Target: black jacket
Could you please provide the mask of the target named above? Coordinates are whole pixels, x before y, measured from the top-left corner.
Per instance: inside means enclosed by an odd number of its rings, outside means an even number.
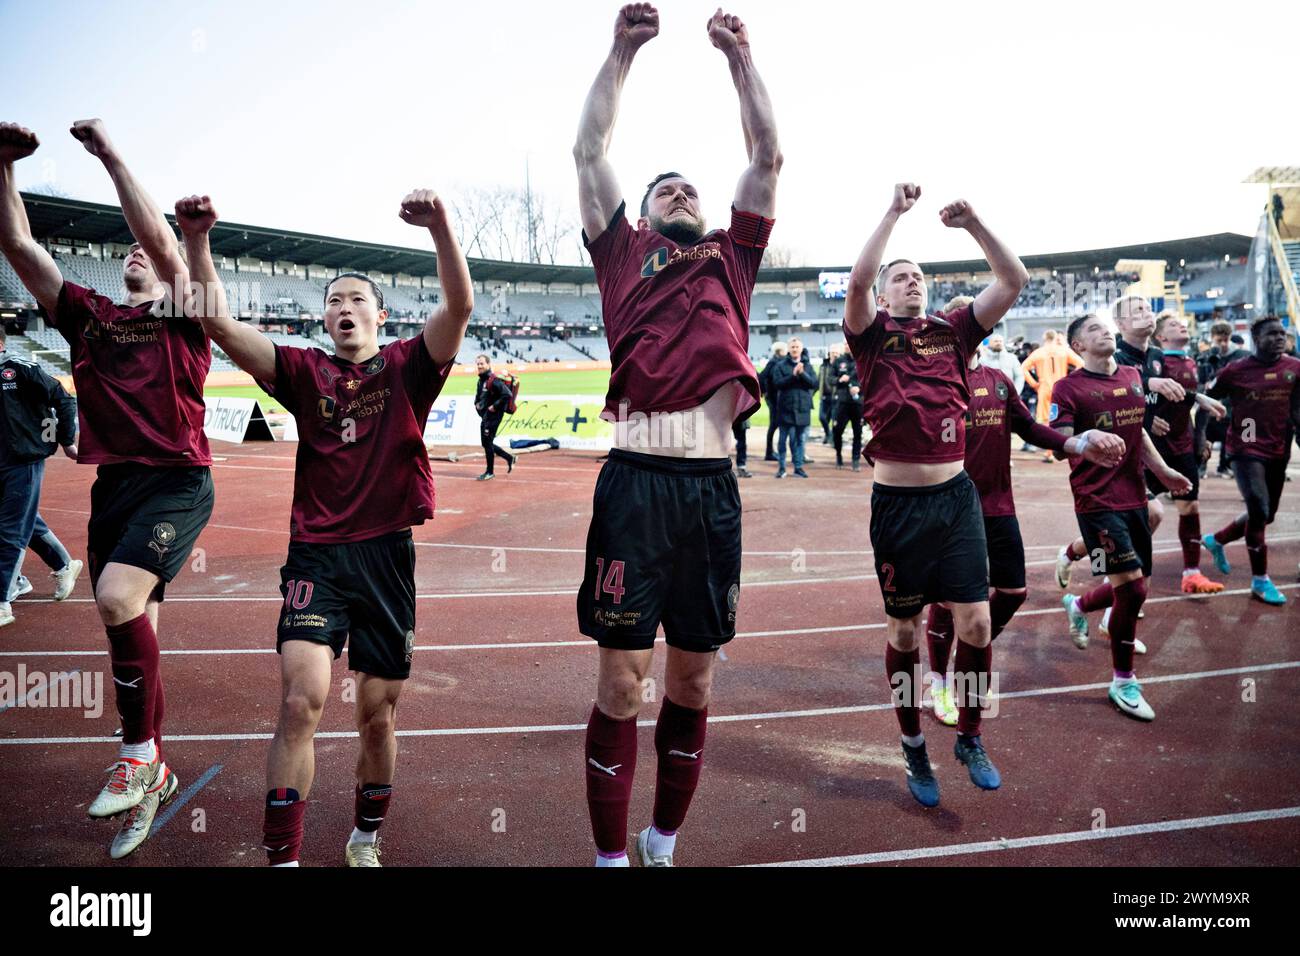
[[[855,404],[859,406],[864,405],[860,391],[856,398],[852,396],[850,389],[856,386],[860,388],[860,381],[854,360],[850,354],[845,353],[836,358],[832,366],[830,375],[834,388],[834,398],[836,413],[841,405]],[[845,375],[849,376],[847,382],[839,382],[840,377]]]
[[[511,390],[505,381],[489,372],[479,374],[476,392],[475,407],[481,417],[498,417],[504,415],[506,409],[512,396]],[[491,380],[491,388],[487,386]]]
[[[771,411],[776,397],[772,381],[772,374],[776,364],[781,360],[774,355],[769,357],[762,370],[757,373],[761,395]]]
[[[11,463],[28,463],[49,457],[61,446],[66,447],[75,443],[77,422],[76,402],[57,381],[35,364],[4,350],[0,355],[0,400],[3,404],[4,415],[0,417],[0,440],[5,442]],[[47,441],[48,425],[58,419],[53,435],[57,441]]]
[[[788,355],[774,363],[771,376],[773,389],[775,420],[780,425],[809,426],[810,414],[813,403],[813,393],[818,387],[818,376],[811,364],[806,350],[802,357],[803,371],[797,375],[793,372],[797,363]]]

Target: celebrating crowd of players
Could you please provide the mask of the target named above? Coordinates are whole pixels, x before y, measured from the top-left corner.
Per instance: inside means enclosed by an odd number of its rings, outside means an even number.
[[[921,620],[925,616],[935,717],[956,729],[954,753],[978,788],[996,790],[1002,781],[980,729],[990,690],[993,646],[1026,598],[1025,554],[1011,487],[1011,435],[1068,461],[1080,537],[1062,549],[1057,578],[1067,585],[1071,560],[1086,560],[1100,585],[1064,602],[1070,635],[1085,647],[1089,612],[1104,610],[1112,657],[1111,702],[1131,718],[1154,719],[1133,668],[1161,492],[1177,507],[1186,593],[1221,590],[1199,571],[1202,547],[1229,574],[1223,544],[1245,537],[1255,595],[1271,605],[1285,602],[1267,575],[1266,527],[1275,518],[1300,409],[1300,361],[1286,354],[1283,324],[1270,316],[1253,325],[1254,350],[1199,384],[1182,319],[1156,316],[1139,296],[1116,303],[1117,328],[1103,315],[1074,319],[1056,351],[1026,365],[1039,398],[1036,420],[1006,372],[980,363],[978,350],[1029,280],[1023,265],[964,199],[941,207],[941,224],[970,233],[995,275],[988,289],[931,313],[924,273],[911,258],[885,258],[893,226],[921,200],[921,187],[901,183],[852,270],[845,305],[846,350],[831,355],[820,380],[797,342],[761,379],[747,355],[750,296],[771,229],[782,158],[770,99],[754,65],[745,24],[720,10],[707,23],[709,41],[724,55],[737,91],[747,157],[726,229],[707,230],[696,188],[676,171],[653,178],[632,224],[608,154],[622,89],[638,49],[659,33],[658,11],[640,2],[618,12],[612,45],[585,102],[574,152],[584,237],[596,271],[613,362],[605,416],[622,424],[635,414],[689,419],[686,432],[620,428],[596,484],[577,610],[579,630],[599,644],[599,674],[582,757],[597,866],[628,866],[628,812],[637,757],[637,717],[659,627],[667,639],[667,690],[657,719],[654,811],[635,842],[641,865],[669,866],[703,767],[714,658],[734,636],[741,578],[741,501],[729,451],[766,390],[779,431],[780,478],[787,449],[801,478],[812,393],[820,388],[839,466],[845,430],[852,430],[851,466],[873,465],[869,532],[888,624],[884,658],[911,794],[926,807],[941,801],[922,729]],[[267,762],[264,844],[271,865],[297,866],[315,768],[313,738],[327,699],[332,661],[346,648],[359,679],[355,717],[360,741],[348,866],[379,866],[376,835],[394,800],[396,703],[410,668],[416,632],[413,527],[434,516],[434,488],[422,430],[462,342],[473,305],[472,281],[443,204],[431,190],[409,192],[398,209],[402,219],[431,233],[443,297],[420,335],[380,347],[377,333],[387,316],[382,289],[363,274],[339,274],[325,289],[325,327],[335,351],[282,347],[231,317],[207,240],[218,216],[208,196],[185,197],[174,206],[185,250],[95,119],[70,129],[111,176],[135,243],[124,264],[124,304],[68,282],[30,232],[12,168],[40,145],[25,127],[0,123],[0,250],[69,344],[77,395],[79,462],[97,465],[87,546],[93,591],[106,633],[123,742],[89,815],[124,818],[110,853],[117,859],[138,848],[179,782],[163,759],[164,696],[159,653],[159,605],[213,511],[211,457],[203,430],[203,387],[214,342],[297,418],[300,437],[276,642],[281,664],[281,710]],[[1226,445],[1247,510],[1222,530],[1202,536],[1195,492],[1214,418],[1226,420]]]

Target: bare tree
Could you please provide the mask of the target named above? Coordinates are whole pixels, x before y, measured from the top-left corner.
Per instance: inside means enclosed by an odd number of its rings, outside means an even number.
[[[761,266],[767,268],[788,268],[795,265],[793,250],[786,246],[770,245],[766,249]]]

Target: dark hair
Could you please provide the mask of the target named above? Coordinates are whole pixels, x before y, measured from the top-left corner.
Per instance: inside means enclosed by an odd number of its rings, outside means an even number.
[[[677,178],[686,179],[680,173],[672,171],[662,173],[655,177],[647,186],[641,202],[640,213],[641,217],[647,217],[649,208],[649,199],[652,192],[659,183],[667,179]]]
[[[1095,313],[1090,313],[1075,319],[1069,324],[1066,334],[1066,346],[1072,349],[1078,332],[1085,322],[1098,317]]]
[[[877,291],[882,292],[885,279],[888,275],[893,266],[902,263],[910,263],[917,266],[916,261],[906,258],[899,258],[890,262],[883,266],[878,274],[876,283]]]
[[[1210,335],[1215,336],[1224,335],[1231,336],[1233,329],[1232,325],[1225,321],[1218,321],[1213,323],[1210,329]]]
[[[326,285],[324,296],[324,302],[328,301],[330,287],[336,282],[342,279],[350,278],[362,280],[369,284],[380,311],[384,309],[384,297],[381,289],[374,280],[364,274],[352,272],[353,273],[342,273],[332,278]]]
[[[1275,315],[1265,315],[1251,323],[1250,329],[1252,340],[1257,341],[1263,327],[1271,323],[1277,323],[1283,326],[1284,331],[1286,331],[1285,326],[1282,322],[1281,318]]]

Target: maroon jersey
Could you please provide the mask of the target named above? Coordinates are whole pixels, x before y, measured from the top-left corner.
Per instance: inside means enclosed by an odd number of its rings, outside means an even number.
[[[1172,402],[1158,395],[1154,408],[1154,415],[1170,423],[1170,432],[1159,440],[1171,453],[1180,455],[1194,452],[1195,440],[1191,417],[1198,388],[1198,370],[1195,361],[1182,352],[1167,352],[1163,352],[1163,377],[1174,379],[1185,389],[1186,395],[1182,402]]]
[[[425,422],[455,360],[437,367],[419,335],[383,346],[378,354],[364,363],[354,363],[313,348],[276,346],[276,382],[260,384],[296,417],[299,433],[291,523],[291,539],[301,542],[331,544],[364,540],[425,522],[434,515],[434,484],[423,437]]]
[[[843,329],[858,369],[866,419],[873,435],[864,450],[865,457],[890,461],[930,463],[961,461],[965,454],[965,417],[969,400],[969,358],[987,332],[976,321],[972,304],[945,314],[906,318],[894,317],[881,308],[874,321],[860,336]]]
[[[1081,456],[1071,457],[1071,484],[1077,513],[1122,511],[1145,507],[1146,497],[1143,469],[1143,430],[1146,401],[1140,368],[1118,365],[1111,375],[1097,374],[1081,367],[1053,385],[1051,397],[1051,424],[1057,428],[1072,427],[1076,435],[1092,428],[1113,433],[1125,440],[1126,455],[1117,467],[1111,468],[1094,463]]]
[[[987,517],[1016,515],[1012,489],[1010,460],[1012,431],[1022,432],[1034,423],[1034,418],[1016,392],[1010,379],[1000,370],[982,365],[968,374],[971,396],[965,422],[966,432],[965,468],[980,494],[983,515]]]
[[[1230,456],[1239,455],[1264,459],[1284,460],[1289,458],[1293,430],[1292,417],[1295,404],[1299,401],[1296,389],[1297,377],[1300,373],[1300,359],[1285,354],[1270,365],[1251,355],[1229,363],[1220,370],[1210,392],[1213,397],[1227,397],[1231,404],[1231,419],[1226,442],[1227,452]]]
[[[211,362],[210,342],[198,321],[181,316],[164,318],[153,314],[154,301],[127,308],[83,287],[65,281],[59,295],[54,323],[69,345],[79,416],[78,461],[83,464],[139,463],[156,466],[210,466],[210,449],[203,429],[205,417],[203,387]]]
[[[605,231],[587,246],[596,272],[612,366],[603,418],[618,420],[620,403],[627,403],[623,414],[678,411],[700,405],[722,386],[737,380],[746,393],[737,406],[737,422],[758,408],[760,391],[756,372],[748,354],[748,316],[755,279],[773,221],[733,209],[730,229],[712,231],[692,245],[682,246],[651,229],[634,230],[626,219],[623,203]]]

